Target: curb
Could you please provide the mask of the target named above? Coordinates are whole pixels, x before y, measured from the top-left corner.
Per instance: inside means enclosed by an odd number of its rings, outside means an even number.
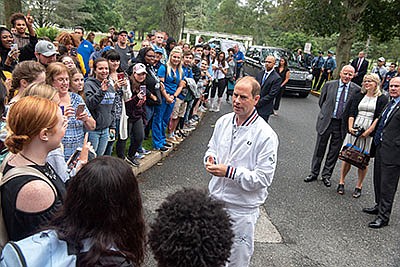
[[[311,90],[311,92],[310,90],[311,94],[317,97],[319,97],[321,93],[319,92],[321,91],[317,91]]]
[[[199,117],[199,123],[196,125],[194,130],[188,133],[186,138],[181,142],[178,144],[172,144],[172,148],[165,152],[151,150],[151,154],[147,155],[142,159],[139,160],[140,165],[137,167],[132,167],[135,176],[137,176],[142,173],[143,173],[152,167],[165,158],[180,145],[180,143],[184,142],[188,136],[189,137],[197,128],[197,127],[200,123],[200,122],[205,115],[205,113],[201,112],[198,113]]]

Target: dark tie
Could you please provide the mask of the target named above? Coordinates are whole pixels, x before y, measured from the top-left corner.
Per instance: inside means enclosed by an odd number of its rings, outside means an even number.
[[[391,100],[387,106],[387,107],[383,113],[378,125],[374,138],[374,141],[375,145],[379,145],[381,142],[382,137],[383,129],[385,125],[385,122],[388,116],[392,106],[396,103],[395,102],[393,99],[392,102]]]
[[[361,60],[363,59],[359,58],[358,60],[356,72],[358,72],[361,64]]]
[[[338,105],[337,109],[336,116],[337,119],[341,119],[343,114],[345,102],[346,86],[346,84],[343,84],[342,86],[342,90],[340,96]]]

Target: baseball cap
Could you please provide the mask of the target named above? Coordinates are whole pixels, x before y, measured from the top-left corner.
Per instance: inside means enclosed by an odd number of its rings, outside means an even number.
[[[378,57],[378,61],[385,62],[385,58],[384,57],[380,57],[379,59]]]
[[[324,54],[324,52],[320,50],[317,52],[320,54]]]
[[[49,57],[59,53],[57,51],[57,50],[54,44],[48,41],[44,40],[40,40],[36,45],[35,48],[35,52],[41,54],[46,57]]]
[[[333,54],[335,53],[331,50],[328,50],[328,54]]]
[[[122,34],[123,33],[127,34],[129,33],[125,30],[121,29],[118,33],[118,35]]]
[[[201,55],[199,53],[195,53],[194,57],[194,61],[195,60],[201,61]]]
[[[147,73],[145,65],[141,63],[138,63],[134,65],[133,69],[133,73],[141,74],[142,73]]]
[[[164,54],[162,49],[158,47],[155,47],[154,50],[155,54],[156,53]]]

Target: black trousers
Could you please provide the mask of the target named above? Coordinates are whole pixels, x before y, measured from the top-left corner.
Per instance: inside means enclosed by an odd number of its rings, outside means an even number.
[[[378,217],[382,219],[383,221],[388,222],[390,217],[391,212],[395,195],[397,190],[400,174],[400,166],[396,165],[388,165],[383,163],[381,156],[383,152],[380,145],[376,149],[376,156],[374,162],[374,181],[375,201],[379,208],[379,212]]]
[[[321,72],[321,68],[315,68],[312,70],[313,80],[313,88],[317,88],[318,86],[319,81],[321,76],[322,76]]]
[[[322,85],[325,81],[329,81],[332,77],[332,73],[328,73],[327,70],[324,70],[324,72],[322,74],[316,89],[318,92],[321,89]]]
[[[324,167],[321,174],[322,178],[330,179],[336,164],[340,150],[342,146],[344,138],[342,137],[341,126],[341,119],[331,119],[331,123],[323,135],[318,134],[314,152],[312,160],[311,170],[311,174],[316,177],[318,177],[323,159],[329,142],[329,149],[325,161]]]

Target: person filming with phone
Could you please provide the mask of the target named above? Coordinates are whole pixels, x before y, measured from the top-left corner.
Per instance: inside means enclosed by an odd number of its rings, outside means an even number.
[[[109,76],[109,65],[107,59],[100,57],[95,60],[93,64],[94,76],[88,78],[84,85],[84,90],[86,98],[86,104],[89,110],[96,122],[96,128],[92,131],[89,132],[89,140],[96,152],[97,156],[101,156],[104,155],[110,134],[115,136],[116,131],[115,120],[115,90],[108,80]]]
[[[96,122],[92,117],[81,96],[75,93],[69,91],[70,85],[68,69],[63,63],[58,62],[54,62],[47,67],[46,74],[46,82],[50,85],[57,89],[60,100],[60,106],[63,111],[65,116],[68,117],[68,126],[64,138],[61,140],[64,147],[64,156],[66,162],[70,158],[77,148],[82,147],[84,138],[85,130],[88,131],[94,130],[96,126]]]

